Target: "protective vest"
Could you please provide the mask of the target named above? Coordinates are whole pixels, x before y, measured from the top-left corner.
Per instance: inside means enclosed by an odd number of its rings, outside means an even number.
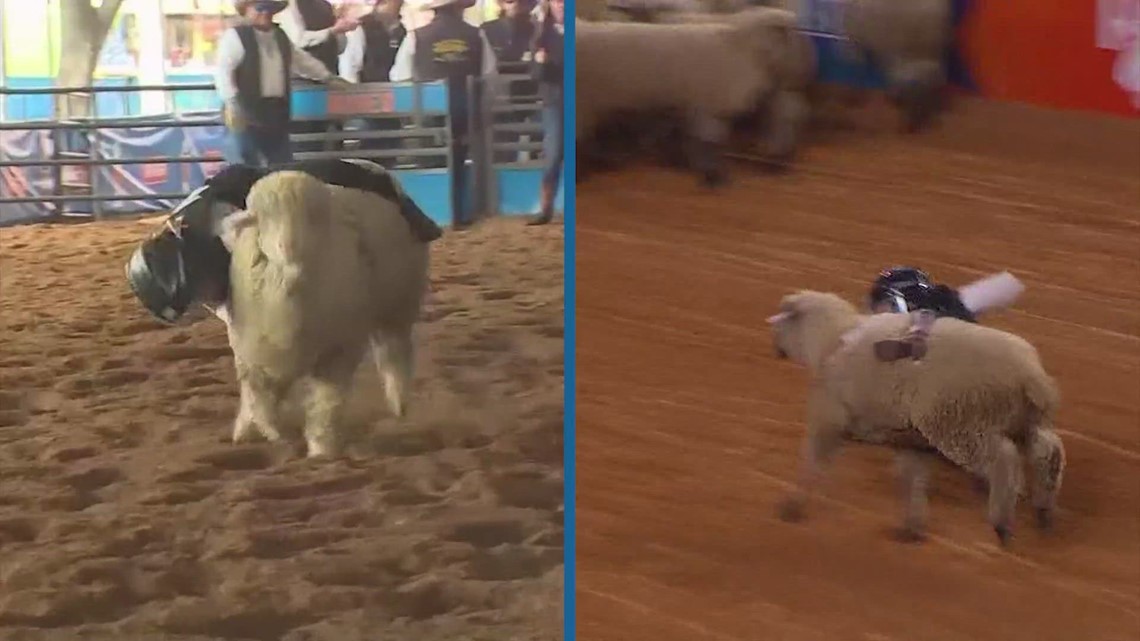
[[[235,72],[235,83],[238,91],[237,100],[242,108],[253,120],[256,126],[268,129],[286,130],[290,121],[290,83],[293,47],[288,37],[277,25],[273,27],[274,38],[279,48],[285,76],[285,95],[281,97],[262,97],[261,92],[261,69],[259,49],[254,27],[247,25],[234,27],[240,39],[245,53]]]
[[[302,19],[304,31],[317,31],[333,27],[336,22],[336,15],[332,6],[327,0],[292,0],[296,5]],[[331,74],[338,73],[339,48],[337,40],[333,35],[318,45],[305,48],[305,51],[321,61]]]
[[[482,41],[478,28],[466,23],[461,16],[447,13],[438,13],[429,24],[415,31],[415,49],[413,61],[414,79],[423,82],[446,80],[449,94],[449,114],[454,132],[461,134],[467,132],[468,118],[468,95],[467,78],[480,75],[483,59]]]
[[[389,30],[384,21],[374,14],[370,14],[361,19],[361,25],[365,39],[365,46],[362,67],[360,73],[360,82],[390,82],[390,70],[394,63],[397,51],[408,33],[402,23],[397,22],[393,29]]]

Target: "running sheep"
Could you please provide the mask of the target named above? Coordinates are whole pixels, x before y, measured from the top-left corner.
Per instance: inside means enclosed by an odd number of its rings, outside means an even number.
[[[833,294],[803,291],[783,298],[779,313],[770,318],[777,355],[808,367],[811,377],[803,467],[796,489],[780,508],[785,520],[802,519],[806,501],[818,483],[844,438],[852,432],[873,430],[886,437],[881,441],[899,450],[899,459],[907,492],[901,536],[908,541],[921,538],[925,530],[927,462],[920,450],[928,444],[955,464],[989,481],[988,519],[1003,546],[1008,543],[1021,483],[1022,458],[1027,459],[1032,473],[1030,496],[1041,529],[1051,526],[1066,459],[1062,443],[1052,426],[1059,400],[1056,385],[1044,369],[1035,349],[1023,339],[1008,333],[950,318],[939,318],[932,326],[923,360],[881,361],[875,357],[874,343],[904,336],[912,321],[908,314],[861,315],[852,304]]]
[[[943,95],[948,76],[943,60],[953,41],[953,32],[951,0],[847,0],[843,17],[844,30],[855,50],[870,58],[883,72],[887,79],[889,96],[902,113],[905,130],[915,132],[928,125],[944,107]]]
[[[718,184],[724,178],[719,149],[727,140],[731,119],[748,112],[777,94],[786,49],[795,29],[795,16],[790,12],[772,9],[752,9],[718,21],[693,24],[577,23],[577,140],[587,140],[607,118],[629,112],[650,112],[663,109],[682,114],[688,124],[687,130],[695,140],[692,163],[710,184]],[[794,116],[794,105],[784,100],[776,111]]]
[[[413,372],[413,330],[428,286],[428,244],[417,240],[395,201],[365,191],[328,184],[300,171],[278,171],[259,179],[248,193],[246,214],[234,217],[224,235],[232,252],[229,301],[218,313],[227,323],[240,389],[240,404],[232,437],[238,443],[259,434],[272,441],[280,440],[283,403],[294,385],[307,384],[304,436],[310,456],[336,455],[341,444],[343,412],[358,364],[371,346],[384,382],[388,407],[395,416],[405,415]]]
[[[767,65],[772,74],[774,88],[771,93],[751,110],[734,118],[734,133],[742,133],[760,141],[760,155],[775,167],[786,168],[798,150],[804,130],[810,119],[812,110],[809,97],[816,89],[818,74],[818,59],[815,47],[809,36],[796,28],[783,32],[779,47],[774,47]],[[736,13],[713,12],[699,13],[674,12],[662,15],[660,22],[677,24],[714,23],[730,23],[736,19]],[[770,7],[769,11],[788,10],[783,7]]]

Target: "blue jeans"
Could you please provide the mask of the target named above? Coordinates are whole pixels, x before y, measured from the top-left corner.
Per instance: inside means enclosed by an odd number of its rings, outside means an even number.
[[[224,156],[227,163],[234,164],[243,164],[256,167],[289,162],[294,159],[287,131],[279,131],[260,129],[247,129],[239,132],[229,131]]]
[[[543,143],[544,165],[542,180],[542,185],[553,192],[558,188],[562,175],[564,148],[564,118],[561,86],[548,88],[544,95],[543,118],[543,128],[544,134]]]

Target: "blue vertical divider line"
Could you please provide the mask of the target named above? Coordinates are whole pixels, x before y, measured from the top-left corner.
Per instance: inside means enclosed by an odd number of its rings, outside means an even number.
[[[575,185],[576,163],[576,144],[565,144],[563,179],[564,205],[564,488],[564,641],[574,641],[576,637],[576,511],[576,458],[575,454],[576,414],[576,351],[576,277],[576,192]],[[564,122],[563,135],[567,137],[576,130],[575,41],[576,0],[565,0],[564,41]]]

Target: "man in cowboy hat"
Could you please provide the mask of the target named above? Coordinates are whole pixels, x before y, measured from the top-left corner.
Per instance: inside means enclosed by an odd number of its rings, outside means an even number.
[[[289,144],[290,104],[290,77],[297,76],[328,83],[343,81],[328,71],[320,61],[293,46],[287,36],[273,21],[273,16],[286,8],[288,4],[281,0],[236,0],[234,5],[239,17],[238,23],[223,34],[218,43],[218,59],[215,74],[215,87],[224,104],[223,115],[229,134],[229,143],[226,155],[227,162],[251,165],[274,164],[293,160]]]
[[[464,169],[468,153],[469,139],[468,105],[469,101],[467,82],[469,77],[496,74],[496,61],[494,52],[483,33],[476,27],[464,21],[462,10],[474,5],[474,0],[430,0],[422,7],[434,11],[434,16],[429,24],[413,31],[404,40],[396,54],[396,60],[390,72],[392,82],[410,81],[423,82],[447,80],[451,137],[452,192],[451,196],[453,227],[460,228],[470,223],[463,208],[463,196],[466,190],[466,173]]]
[[[329,0],[289,0],[288,6],[280,16],[280,25],[295,46],[319,60],[331,74],[337,74],[339,70],[339,56],[345,49],[347,42],[347,34],[357,28],[359,21],[345,17],[338,17],[335,9]],[[324,133],[331,129],[338,132],[341,128],[339,122],[326,120],[308,120],[293,123],[292,133]],[[319,151],[326,147],[323,141],[305,141],[296,143],[297,150],[302,152]],[[342,146],[341,140],[332,144],[333,150],[340,150]]]
[[[347,34],[347,44],[340,60],[340,75],[350,82],[369,83],[386,83],[390,81],[389,73],[395,61],[395,55],[408,33],[400,18],[404,0],[374,0],[374,4],[370,11],[359,19],[360,26]],[[402,127],[401,120],[388,114],[379,114],[378,117],[362,119],[365,130],[375,131],[398,132]],[[401,148],[403,142],[397,138],[366,138],[361,140],[360,148],[364,150],[388,150]],[[392,167],[397,159],[392,157],[374,159],[385,167]]]

